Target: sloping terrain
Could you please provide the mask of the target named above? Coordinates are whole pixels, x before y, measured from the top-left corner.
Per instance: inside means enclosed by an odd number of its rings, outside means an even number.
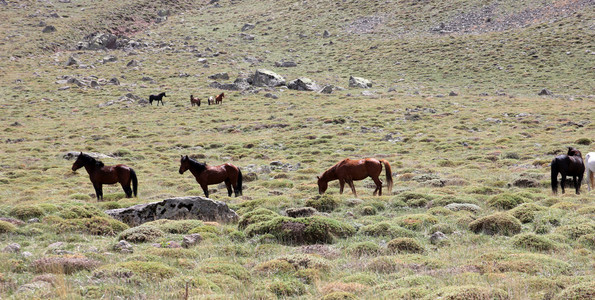
[[[583,183],[580,196],[568,185],[565,194],[551,194],[549,162],[572,145],[585,153],[594,151],[594,1],[344,1],[66,1],[0,1],[0,70],[0,288],[1,298],[110,298],[271,299],[279,298],[374,299],[587,299],[594,294],[595,196]],[[179,175],[180,154],[213,165],[229,162],[243,169],[245,190],[242,197],[227,197],[225,185],[211,185],[211,198],[225,202],[241,216],[239,224],[187,221],[157,221],[133,228],[110,219],[103,211],[180,196],[204,194],[190,173]],[[330,183],[326,196],[319,197],[315,177],[343,158],[385,158],[392,166],[395,183],[392,193],[372,197],[374,185],[370,178],[355,183],[359,198],[347,191],[340,196],[337,180]],[[105,202],[98,202],[84,168],[72,173],[71,151],[95,152],[107,166],[122,163],[133,167],[139,178],[139,198],[126,199],[120,186],[104,185]],[[335,85],[331,94],[249,85],[249,79],[258,68],[271,69],[289,81],[304,76],[322,86]],[[288,218],[286,209],[313,206],[319,211],[314,217]],[[199,233],[203,240],[192,248],[177,248],[186,234]],[[373,87],[360,89],[347,86],[350,75],[370,79]],[[147,104],[148,96],[166,91],[163,107]],[[207,97],[226,92],[222,105],[206,105]],[[112,49],[86,50],[102,36]],[[231,86],[237,77],[244,90],[221,90],[217,86]],[[130,241],[132,252],[113,247],[122,239]],[[189,95],[203,99],[200,107],[190,106]],[[553,95],[537,96],[546,87]],[[282,67],[284,61],[296,63],[294,67]],[[50,24],[56,31],[41,32]]]

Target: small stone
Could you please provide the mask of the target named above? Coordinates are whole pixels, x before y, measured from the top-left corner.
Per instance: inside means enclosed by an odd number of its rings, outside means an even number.
[[[250,30],[256,27],[254,26],[256,25],[249,23],[247,23],[243,25],[241,29],[241,31],[245,31]]]
[[[120,85],[120,80],[119,82],[118,78],[114,77],[110,79],[108,83],[111,84],[116,85]]]
[[[323,34],[323,38],[329,38],[331,36],[328,30],[324,30]]]
[[[538,94],[538,95],[542,96],[546,95],[544,96],[548,96],[553,95],[553,93],[547,89],[546,90],[545,88],[541,90]]]
[[[372,86],[372,82],[369,80],[359,77],[350,76],[349,81],[349,87],[362,88],[371,88]]]
[[[127,63],[127,67],[137,67],[139,65],[138,61],[137,61],[133,59],[132,61],[131,59],[131,61]]]
[[[117,251],[121,253],[133,253],[133,246],[128,242],[124,240],[120,240],[118,243],[113,246],[113,250]]]
[[[326,94],[331,94],[333,92],[334,88],[335,87],[331,85],[327,85],[323,87],[319,92],[319,93]]]
[[[454,92],[455,91],[451,91],[449,94],[449,96],[452,96],[450,97],[454,96],[458,96],[458,93]]]
[[[191,234],[183,237],[183,239],[182,246],[185,248],[189,248],[195,245],[196,245],[202,241],[202,237],[200,234],[196,233],[195,234]]]
[[[2,252],[7,253],[16,253],[20,252],[21,248],[21,246],[17,243],[10,243],[12,244],[8,244],[5,248],[3,248]]]
[[[51,25],[48,25],[44,27],[42,31],[44,33],[51,33],[56,31],[56,30],[55,26]]]
[[[439,231],[437,231],[430,236],[430,240],[431,244],[437,244],[446,239],[447,239],[446,235],[443,233]]]
[[[312,216],[318,212],[315,208],[311,207],[302,207],[300,208],[290,208],[285,210],[287,216],[295,218],[304,217],[308,217]]]
[[[40,222],[39,218],[32,218],[28,220],[27,223],[38,223]]]
[[[274,99],[278,99],[279,97],[275,94],[270,93],[266,93],[264,96],[264,97]]]
[[[48,249],[57,249],[63,246],[65,244],[62,242],[57,242],[53,243],[47,246]]]
[[[79,64],[79,61],[75,58],[72,56],[70,56],[65,64],[66,66],[77,65]]]
[[[166,248],[180,248],[182,247],[178,242],[172,241],[168,241],[165,245]]]
[[[31,253],[31,252],[25,251],[20,254],[24,257],[30,257],[34,255]]]

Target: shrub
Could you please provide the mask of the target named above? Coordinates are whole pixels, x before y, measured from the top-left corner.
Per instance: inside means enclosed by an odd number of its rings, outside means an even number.
[[[412,238],[398,238],[390,241],[387,245],[387,247],[390,251],[400,253],[423,253],[425,250],[423,246],[416,240]]]
[[[410,215],[405,215],[397,218],[397,224],[405,228],[412,230],[419,230],[424,227],[432,225],[438,223],[438,219],[434,216],[427,214],[408,214]]]
[[[44,215],[44,211],[38,206],[28,205],[25,205],[21,206],[16,206],[11,209],[9,213],[9,215],[22,220],[27,220],[31,218],[38,218],[43,216]]]
[[[511,209],[525,202],[525,200],[522,196],[514,194],[506,193],[501,194],[491,197],[488,201],[488,205],[495,208],[507,210]]]
[[[397,280],[397,284],[400,286],[405,287],[409,287],[427,285],[434,285],[437,280],[433,277],[428,275],[413,275],[409,276],[403,277]]]
[[[307,200],[305,204],[307,206],[312,207],[322,212],[330,212],[337,208],[340,204],[339,200],[335,196],[328,194],[324,194],[322,195],[318,195],[314,197]]]
[[[237,231],[237,230],[229,233],[229,236],[230,240],[237,242],[243,242],[246,240],[246,236],[244,232],[242,231]]]
[[[360,283],[356,283],[354,282],[350,283],[338,282],[330,282],[321,287],[320,289],[323,294],[327,294],[337,292],[343,292],[358,293],[366,290],[370,288],[369,287]]]
[[[375,207],[371,206],[363,206],[361,209],[361,213],[363,216],[367,216],[376,215],[377,212]]]
[[[589,249],[594,250],[595,250],[595,234],[584,234],[586,235],[582,235],[578,240],[578,243]]]
[[[291,244],[304,244],[331,243],[337,237],[346,237],[355,234],[355,228],[348,224],[327,217],[317,216],[304,218],[277,217],[269,221],[253,224],[246,228],[246,235],[251,236],[259,234],[273,234],[279,241]]]
[[[288,273],[297,271],[294,265],[285,260],[276,259],[264,262],[263,262],[254,267],[254,270],[257,272],[269,274]]]
[[[528,223],[533,221],[535,217],[536,212],[539,212],[547,210],[547,208],[533,203],[524,203],[514,208],[510,211],[511,215],[515,217],[521,221],[523,223]]]
[[[354,294],[349,292],[345,292],[339,291],[341,292],[333,292],[326,295],[321,299],[324,300],[354,300],[359,298]]]
[[[452,213],[452,211],[444,207],[433,207],[427,211],[427,213],[432,215],[437,216],[441,215],[442,216],[451,215]]]
[[[190,234],[199,233],[203,234],[204,233],[208,233],[219,234],[219,230],[217,227],[210,225],[204,225],[202,226],[198,226],[193,228],[186,233]]]
[[[576,140],[576,144],[583,145],[590,145],[592,142],[592,140],[588,138],[580,138]]]
[[[46,257],[33,261],[31,265],[36,273],[47,273],[70,274],[82,270],[92,270],[99,265],[99,261],[94,260],[84,257],[73,256],[71,257]]]
[[[589,234],[595,234],[595,223],[582,223],[580,224],[576,224],[568,225],[560,227],[556,230],[556,233],[560,233],[570,239],[575,240],[580,238],[581,236]]]
[[[469,224],[469,229],[474,232],[478,233],[482,232],[489,235],[499,234],[508,236],[518,234],[521,230],[521,222],[517,219],[509,214],[505,213],[497,213],[480,218],[474,221]]]
[[[310,284],[315,282],[319,280],[320,276],[320,272],[319,269],[305,268],[306,269],[301,269],[297,270],[294,274],[294,276],[303,282],[307,284]]]
[[[90,204],[71,203],[62,207],[58,215],[59,216],[65,219],[71,219],[90,218],[94,216],[105,216],[105,213],[94,206]]]
[[[361,234],[365,235],[378,237],[383,236],[394,238],[401,237],[412,237],[416,234],[410,230],[392,224],[386,221],[381,222],[361,227],[359,231]]]
[[[432,234],[436,232],[441,232],[445,234],[450,234],[454,232],[452,225],[445,223],[441,223],[434,225],[430,228],[429,233]]]
[[[456,300],[479,299],[501,299],[499,300],[509,299],[508,294],[503,290],[495,288],[491,288],[482,286],[468,285],[462,286],[450,286],[440,289],[434,293],[429,295],[425,299],[435,299]]]
[[[345,277],[344,277],[340,280],[347,283],[355,282],[353,283],[358,283],[370,286],[374,286],[378,283],[374,276],[372,276],[366,273],[356,273],[358,274],[349,275]]]
[[[393,200],[401,201],[405,202],[408,206],[413,207],[421,207],[425,206],[428,202],[433,200],[436,197],[423,193],[408,192],[404,192],[400,194]]]
[[[301,295],[305,293],[306,289],[304,284],[298,280],[294,278],[289,278],[285,279],[276,279],[268,285],[268,290],[280,297],[297,296]]]
[[[572,270],[571,265],[566,262],[553,258],[547,255],[534,253],[529,253],[507,254],[498,252],[481,255],[476,259],[477,261],[476,265],[482,273],[499,272],[520,272],[533,275],[540,274],[547,274],[551,276],[563,274],[570,274]]]
[[[517,235],[512,238],[512,243],[516,248],[520,248],[535,251],[547,251],[552,250],[556,248],[556,244],[550,240],[545,237],[537,235],[533,233],[528,233],[524,234]]]
[[[141,226],[130,228],[120,233],[117,239],[123,239],[130,242],[149,242],[154,240],[164,235],[163,231],[153,226],[145,225],[141,225]]]
[[[238,228],[242,230],[246,228],[249,224],[259,223],[271,220],[279,216],[279,214],[271,210],[264,208],[259,208],[249,212],[245,214],[241,217],[239,221]]]
[[[586,282],[579,283],[566,288],[555,297],[556,300],[577,299],[591,299],[595,298],[595,281],[588,281]]]
[[[213,274],[213,273],[226,275],[232,277],[241,281],[250,280],[250,274],[247,269],[242,266],[238,264],[228,262],[220,261],[212,261],[210,262],[204,262],[200,270],[205,273],[209,274]]]
[[[17,229],[17,227],[11,223],[4,221],[0,221],[0,233],[11,233],[16,231]]]
[[[350,246],[347,252],[355,256],[371,255],[375,255],[379,253],[380,251],[380,246],[373,242],[367,241],[366,242],[362,242],[356,243]]]

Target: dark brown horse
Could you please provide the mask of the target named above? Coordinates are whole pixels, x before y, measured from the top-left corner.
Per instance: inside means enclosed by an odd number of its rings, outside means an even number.
[[[151,106],[153,101],[157,101],[157,104],[158,106],[160,101],[163,107],[163,104],[164,106],[162,98],[165,97],[167,97],[165,92],[164,92],[157,95],[150,95],[149,98],[149,104],[150,102]]]
[[[357,194],[354,186],[353,181],[362,180],[370,176],[376,185],[373,195],[382,195],[382,183],[379,178],[382,170],[382,165],[384,165],[388,187],[388,192],[391,192],[393,184],[391,166],[386,160],[379,160],[372,158],[367,158],[358,160],[344,159],[324,172],[318,179],[319,193],[322,194],[328,189],[328,181],[339,180],[340,186],[340,194],[342,194],[344,189],[344,184],[347,183],[351,188],[353,193],[357,198]]]
[[[190,101],[192,106],[196,105],[200,107],[201,103],[201,102],[200,98],[194,98],[193,95],[190,95]]]
[[[223,93],[219,94],[218,96],[216,96],[215,100],[215,104],[222,104],[222,101],[225,95],[223,94],[225,93]]]
[[[125,193],[127,198],[131,198],[133,193],[136,198],[137,194],[137,189],[138,183],[136,174],[134,170],[126,165],[120,164],[113,166],[106,166],[101,162],[90,156],[81,152],[71,168],[75,171],[84,166],[94,187],[96,192],[96,196],[99,201],[103,200],[102,184],[111,184],[120,183]],[[133,189],[130,188],[132,182]]]
[[[572,176],[576,194],[580,194],[580,185],[581,185],[585,168],[583,161],[581,152],[573,147],[568,147],[568,154],[556,156],[551,163],[551,185],[553,193],[557,195],[557,184],[558,186],[557,177],[559,172],[561,175],[561,181],[560,185],[563,193],[565,188],[566,176]]]
[[[196,180],[204,191],[205,197],[209,197],[208,185],[222,183],[220,182],[225,182],[228,192],[228,196],[231,196],[232,192],[232,187],[233,185],[233,190],[236,197],[242,194],[242,174],[239,168],[228,163],[218,166],[207,166],[206,163],[200,163],[190,158],[186,155],[181,157],[179,172],[182,175],[187,169],[193,174]]]

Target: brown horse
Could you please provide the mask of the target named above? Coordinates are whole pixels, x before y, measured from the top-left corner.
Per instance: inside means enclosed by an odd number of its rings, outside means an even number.
[[[556,156],[551,163],[551,187],[554,194],[557,194],[557,184],[558,186],[557,177],[559,172],[561,175],[561,182],[560,184],[563,194],[567,175],[572,176],[576,194],[580,194],[580,185],[581,185],[585,168],[581,152],[575,148],[571,147],[568,147],[568,154]]]
[[[190,101],[192,106],[196,105],[200,107],[201,103],[201,102],[200,98],[194,98],[193,95],[190,95]]]
[[[225,182],[228,192],[228,196],[231,196],[232,192],[232,186],[236,197],[242,194],[242,174],[239,168],[228,163],[218,166],[207,166],[206,163],[200,163],[190,158],[186,155],[181,157],[179,172],[182,175],[187,169],[193,174],[196,180],[204,191],[205,197],[209,197],[208,185],[213,184],[217,184],[221,182]]]
[[[97,200],[99,201],[103,200],[102,184],[111,184],[120,183],[125,193],[127,198],[131,198],[133,193],[136,198],[137,194],[137,189],[138,183],[136,174],[134,170],[126,165],[120,164],[113,166],[106,166],[101,162],[90,156],[81,152],[71,168],[75,171],[84,166],[95,189]],[[132,181],[133,190],[130,186]]]
[[[374,194],[382,195],[382,183],[379,178],[382,170],[382,165],[384,165],[388,187],[388,192],[391,192],[393,184],[391,166],[386,160],[378,160],[373,158],[369,158],[357,160],[353,160],[346,158],[324,172],[318,179],[319,193],[322,194],[327,190],[329,181],[337,180],[338,178],[340,185],[340,192],[342,195],[344,188],[344,184],[347,183],[351,188],[353,193],[357,198],[357,194],[353,182],[357,180],[362,180],[370,176],[376,185],[376,189],[374,190]]]
[[[218,95],[215,99],[215,104],[222,104],[222,101],[225,95],[223,94],[225,93],[222,93]]]

